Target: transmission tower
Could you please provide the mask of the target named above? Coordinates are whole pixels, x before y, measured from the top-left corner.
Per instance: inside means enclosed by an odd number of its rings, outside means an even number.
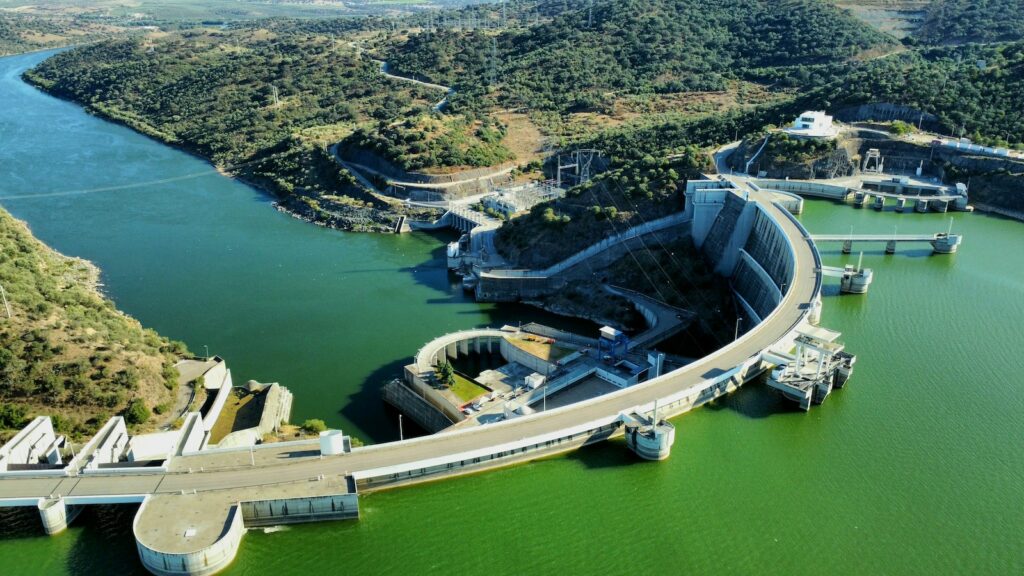
[[[491,36],[491,44],[490,63],[488,75],[489,86],[493,87],[496,86],[497,80],[497,62],[498,58],[497,47],[497,36]]]
[[[561,188],[563,181],[563,172],[567,170],[572,170],[570,175],[572,183],[571,186],[580,185],[590,180],[595,159],[600,159],[602,155],[600,151],[593,149],[580,149],[567,154],[559,154],[557,160],[556,186]]]

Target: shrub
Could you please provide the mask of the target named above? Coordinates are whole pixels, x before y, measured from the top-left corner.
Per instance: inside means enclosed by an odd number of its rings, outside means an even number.
[[[327,424],[321,419],[306,419],[301,426],[302,430],[310,434],[319,434],[319,433],[327,430]]]
[[[144,423],[150,418],[150,411],[146,406],[144,401],[140,399],[135,399],[130,402],[123,415],[128,424],[139,425]]]

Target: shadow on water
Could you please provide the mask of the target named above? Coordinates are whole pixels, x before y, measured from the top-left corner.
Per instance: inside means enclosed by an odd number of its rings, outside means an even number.
[[[139,505],[97,505],[87,506],[71,526],[76,531],[74,543],[68,553],[69,561],[67,568],[69,574],[86,576],[99,574],[140,575],[148,574],[139,561],[132,528],[132,524]]]
[[[416,350],[408,351],[396,351],[402,357],[376,369],[364,380],[363,385],[346,399],[339,413],[358,426],[361,430],[368,431],[369,437],[360,439],[367,443],[379,443],[397,440],[399,436],[397,411],[385,409],[388,405],[384,402],[382,395],[383,386],[392,379],[401,377],[404,368],[412,359],[405,354],[414,354]],[[407,418],[402,420],[404,429],[410,429],[406,424]]]
[[[620,439],[604,441],[579,448],[561,457],[572,462],[577,462],[591,469],[616,468],[643,464],[648,462],[640,458],[628,449],[624,441]]]
[[[766,418],[770,416],[793,413],[802,413],[796,403],[787,400],[780,395],[772,392],[764,383],[764,375],[744,385],[733,393],[717,399],[706,404],[704,408],[713,411],[720,411],[729,410],[749,418],[756,419]]]
[[[40,537],[45,535],[38,510],[35,506],[20,506],[18,507],[0,508],[0,540],[13,540],[23,538]]]

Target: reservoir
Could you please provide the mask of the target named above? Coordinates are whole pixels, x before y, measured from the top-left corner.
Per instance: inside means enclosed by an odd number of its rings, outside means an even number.
[[[634,572],[749,574],[1008,574],[1024,572],[1024,358],[1024,224],[978,214],[954,214],[953,230],[966,236],[959,253],[949,258],[911,247],[887,256],[879,245],[863,257],[877,275],[869,295],[839,297],[837,284],[826,290],[822,325],[841,331],[848,350],[858,355],[857,372],[847,387],[811,413],[800,412],[756,383],[715,404],[680,418],[674,455],[663,463],[642,463],[616,443],[593,446],[570,455],[474,476],[364,496],[361,521],[298,526],[271,533],[250,532],[228,574],[340,573],[353,574],[619,574]],[[385,410],[378,391],[423,343],[442,333],[473,326],[555,319],[526,307],[481,305],[467,299],[444,268],[442,236],[348,234],[312,226],[275,211],[268,196],[214,172],[207,163],[99,119],[23,84],[18,75],[47,54],[0,58],[0,205],[28,222],[39,239],[67,254],[90,259],[101,268],[106,291],[122,309],[163,334],[227,358],[237,381],[278,381],[296,393],[292,420],[319,417],[370,443],[397,437],[394,414]],[[67,532],[52,538],[36,535],[34,525],[0,527],[0,565],[4,574],[142,574],[131,534],[131,508],[86,512]],[[949,215],[879,212],[810,200],[801,219],[812,233],[939,232],[949,226]],[[857,259],[832,244],[823,248],[824,264],[839,266]]]

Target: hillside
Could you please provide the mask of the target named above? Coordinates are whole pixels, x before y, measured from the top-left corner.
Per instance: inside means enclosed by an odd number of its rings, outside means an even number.
[[[979,143],[1006,145],[1024,143],[1024,112],[1021,108],[1021,96],[1024,92],[1024,41],[1010,44],[961,46],[914,51],[887,58],[874,60],[861,66],[852,66],[837,73],[831,71],[822,77],[819,86],[810,92],[810,97],[833,108],[871,102],[893,102],[913,107],[937,116],[940,124],[937,128],[944,133],[969,136]]]
[[[1019,0],[933,0],[926,10],[922,25],[915,35],[926,43],[941,45],[974,42],[1018,41],[1024,39],[1024,3]]]
[[[70,14],[64,15],[41,14],[0,11],[0,56],[33,51],[91,41],[124,32],[125,28],[105,22]]]
[[[499,102],[560,111],[600,108],[623,94],[655,93],[660,94],[726,90],[730,79],[746,79],[748,70],[762,68],[790,68],[845,60],[868,50],[891,47],[891,40],[831,5],[817,0],[628,0],[596,1],[591,15],[587,10],[569,10],[537,26],[511,28],[499,33],[452,30],[416,34],[392,46],[386,55],[395,70],[456,87],[459,92],[470,97],[487,94],[490,70],[493,64]]]
[[[132,400],[141,400],[148,409],[172,405],[177,382],[176,359],[186,352],[182,344],[170,342],[119,311],[97,290],[98,270],[88,262],[60,255],[34,238],[26,226],[0,208],[0,278],[10,309],[10,318],[0,302],[0,436],[7,436],[35,414],[51,414],[60,432],[77,436],[88,436],[111,415],[124,411]]]
[[[349,230],[391,230],[394,220],[390,205],[363,189],[329,157],[325,149],[362,125],[375,126],[429,106],[436,98],[435,91],[384,78],[377,65],[334,37],[300,32],[279,23],[278,31],[246,26],[235,30],[195,30],[172,34],[105,42],[58,54],[25,74],[29,81],[54,94],[80,103],[92,112],[127,125],[143,133],[211,160],[228,174],[238,176],[277,195],[284,207],[303,216]]]

